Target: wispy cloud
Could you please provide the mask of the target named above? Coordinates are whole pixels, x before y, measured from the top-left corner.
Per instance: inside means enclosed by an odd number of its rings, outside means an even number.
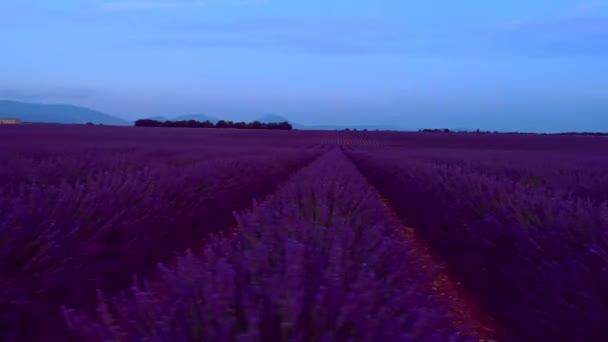
[[[392,23],[388,23],[366,19],[325,21],[316,20],[301,20],[273,17],[252,17],[222,21],[204,21],[193,23],[183,23],[150,33],[130,35],[130,42],[126,43],[141,47],[186,49],[217,48],[239,48],[300,53],[340,55],[358,55],[378,53],[394,52],[404,49],[411,49],[406,42],[409,38],[409,45],[415,45],[416,38],[411,35],[404,39],[400,28]]]
[[[496,22],[490,23],[472,22],[466,25],[459,22],[422,23],[414,21],[384,19],[375,21],[361,16],[344,16],[328,17],[313,15],[301,16],[289,13],[260,16],[264,11],[248,11],[239,6],[255,6],[271,2],[266,0],[87,0],[87,5],[71,11],[64,9],[51,15],[47,11],[0,14],[0,27],[12,29],[29,30],[36,28],[47,33],[49,27],[61,27],[83,35],[90,34],[98,37],[99,44],[107,43],[131,49],[175,49],[236,48],[265,51],[353,56],[358,55],[383,54],[450,57],[455,56],[501,58],[603,56],[608,55],[608,16],[591,13],[599,8],[608,8],[608,1],[588,1],[582,6],[568,9],[559,17],[539,17],[526,21]],[[233,10],[224,11],[224,6],[238,6]],[[222,10],[217,12],[206,9],[218,8]],[[167,10],[173,11],[171,15],[164,15]]]
[[[97,3],[97,10],[104,12],[135,11],[148,10],[153,10],[188,7],[200,7],[214,5],[257,5],[266,3],[269,0],[111,0]]]
[[[66,101],[87,99],[95,96],[97,92],[91,89],[75,88],[34,89],[24,88],[12,88],[6,87],[4,88],[0,88],[0,98],[5,99],[28,101],[45,101],[68,100]]]
[[[129,1],[109,1],[101,3],[97,5],[97,10],[104,12],[126,11],[139,10],[146,10],[161,9],[173,7],[177,4],[169,1],[138,0],[131,0]]]
[[[580,16],[524,23],[494,34],[488,44],[490,48],[500,52],[509,53],[527,54],[537,56],[587,56],[608,55],[608,17],[588,16]]]
[[[574,6],[567,9],[563,14],[564,16],[569,17],[592,16],[597,13],[605,13],[608,9],[608,3],[604,0],[586,0],[579,3]]]
[[[608,55],[608,17],[580,17],[540,20],[483,27],[437,28],[429,26],[414,27],[403,24],[368,20],[302,21],[273,18],[244,18],[230,21],[189,23],[148,34],[131,36],[131,42],[138,46],[161,48],[193,49],[227,47],[315,54],[346,55],[390,54],[450,56],[538,57],[557,56],[587,56]]]

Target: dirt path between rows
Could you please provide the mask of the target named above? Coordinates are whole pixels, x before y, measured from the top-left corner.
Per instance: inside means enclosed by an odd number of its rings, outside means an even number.
[[[408,227],[403,227],[403,238],[413,245],[415,258],[414,263],[420,270],[431,269],[436,271],[432,273],[437,275],[429,286],[431,287],[431,291],[437,295],[441,300],[446,302],[450,307],[453,320],[453,326],[464,334],[478,338],[480,342],[497,341],[496,334],[495,322],[493,318],[482,311],[464,291],[459,283],[453,281],[448,274],[445,265],[432,254],[430,247],[416,236],[415,229]],[[384,204],[393,217],[396,222],[400,221],[398,217],[386,199],[383,199]]]

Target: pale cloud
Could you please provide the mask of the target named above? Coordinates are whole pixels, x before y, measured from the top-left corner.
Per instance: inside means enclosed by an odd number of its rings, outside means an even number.
[[[97,10],[105,12],[123,11],[140,10],[144,10],[161,9],[173,7],[176,5],[172,2],[164,1],[142,0],[130,0],[128,1],[105,1],[97,5]]]
[[[436,27],[411,27],[386,21],[356,20],[351,22],[344,20],[319,21],[266,17],[232,19],[227,21],[205,21],[197,23],[179,23],[172,27],[164,27],[156,31],[132,35],[124,43],[130,46],[170,49],[237,48],[256,50],[335,55],[358,55],[385,54],[418,56],[422,55],[441,56],[481,56],[501,58],[528,57],[595,57],[608,55],[608,17],[581,17],[539,20],[450,30]]]
[[[97,91],[91,88],[58,87],[51,87],[39,86],[35,88],[23,86],[24,87],[4,87],[0,88],[0,99],[9,99],[23,101],[68,101],[89,99],[97,95]]]
[[[103,12],[130,11],[167,9],[189,7],[200,7],[214,5],[258,5],[267,3],[270,0],[111,0],[109,1],[101,1],[96,4],[96,9]]]
[[[608,8],[608,3],[604,0],[585,0],[570,8],[566,10],[563,14],[565,16],[591,16],[595,15],[599,12],[605,12]]]

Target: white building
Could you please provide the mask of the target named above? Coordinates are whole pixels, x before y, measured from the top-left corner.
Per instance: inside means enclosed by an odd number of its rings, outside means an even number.
[[[22,122],[19,119],[15,118],[0,118],[0,125],[3,124],[18,124]]]

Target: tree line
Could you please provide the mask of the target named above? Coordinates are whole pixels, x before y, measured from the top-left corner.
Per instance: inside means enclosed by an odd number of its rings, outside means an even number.
[[[246,129],[259,129],[282,130],[292,130],[293,128],[291,124],[287,122],[268,123],[264,123],[257,121],[249,122],[237,122],[220,120],[215,123],[208,121],[185,120],[177,121],[160,121],[148,119],[142,119],[135,121],[135,127],[165,127],[200,128],[223,128]]]
[[[571,132],[549,133],[530,133],[514,131],[506,131],[502,132],[494,131],[486,131],[478,129],[469,131],[461,130],[452,130],[445,128],[438,129],[419,129],[418,132],[435,133],[472,133],[495,134],[529,134],[552,135],[574,135],[597,136],[608,136],[608,133],[604,132]]]
[[[437,128],[433,129],[419,129],[418,132],[422,132],[441,133],[478,133],[491,134],[495,134],[500,133],[497,131],[486,131],[478,129],[472,130],[451,130],[447,128],[443,128],[435,129]],[[519,133],[517,132],[502,132],[505,133]]]

